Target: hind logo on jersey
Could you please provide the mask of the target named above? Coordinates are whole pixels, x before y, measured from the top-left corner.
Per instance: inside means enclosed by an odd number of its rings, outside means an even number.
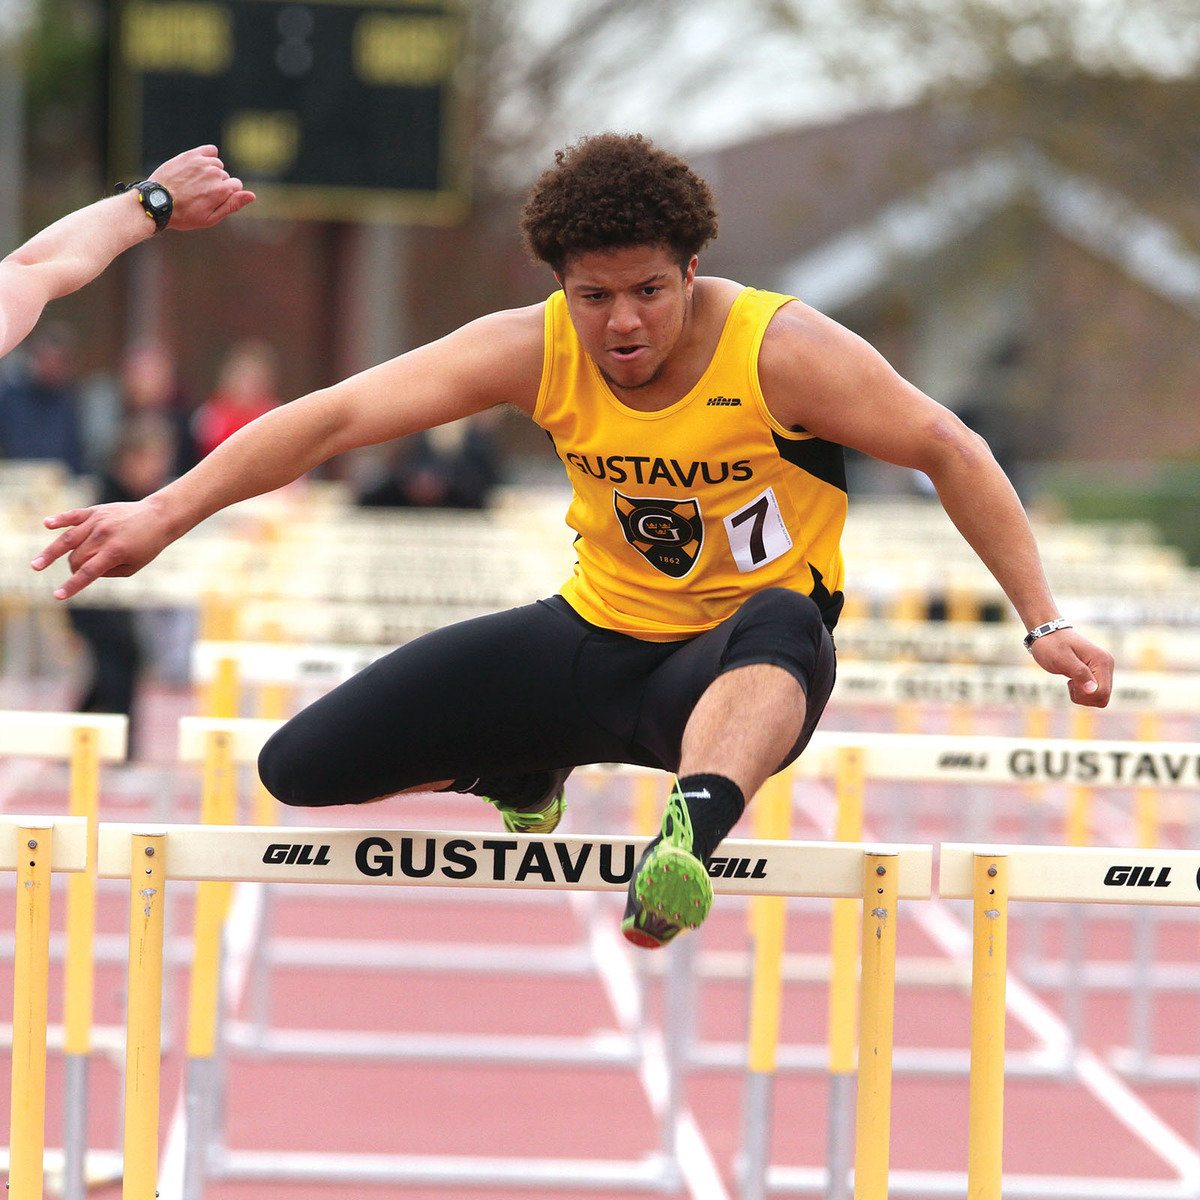
[[[703,528],[699,503],[696,499],[678,500],[628,497],[614,490],[614,507],[627,541],[644,556],[653,567],[672,578],[682,578],[690,572],[699,554],[703,541]]]

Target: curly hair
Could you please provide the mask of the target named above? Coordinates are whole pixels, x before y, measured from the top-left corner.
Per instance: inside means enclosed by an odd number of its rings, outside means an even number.
[[[544,172],[532,189],[521,216],[521,227],[529,253],[561,275],[570,258],[580,254],[629,246],[661,245],[669,249],[685,271],[692,256],[717,235],[717,216],[710,187],[680,158],[654,146],[645,136],[604,133],[582,139],[556,154],[556,165]]]

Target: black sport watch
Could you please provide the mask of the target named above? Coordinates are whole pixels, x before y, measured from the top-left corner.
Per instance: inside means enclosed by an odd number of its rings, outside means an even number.
[[[146,180],[129,184],[119,183],[114,190],[114,194],[120,194],[130,190],[136,190],[139,202],[149,218],[154,222],[156,233],[161,232],[167,227],[173,211],[173,200],[167,188],[158,182],[151,180]]]

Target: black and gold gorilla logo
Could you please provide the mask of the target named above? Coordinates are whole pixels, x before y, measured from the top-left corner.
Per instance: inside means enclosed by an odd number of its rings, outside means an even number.
[[[614,490],[614,507],[627,541],[643,555],[653,567],[672,578],[681,578],[687,575],[695,563],[703,542],[703,527],[698,500],[692,499],[675,501],[656,498],[630,498]]]

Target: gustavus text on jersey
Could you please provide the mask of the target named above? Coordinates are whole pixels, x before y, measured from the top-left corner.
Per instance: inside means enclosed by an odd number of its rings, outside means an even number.
[[[616,484],[632,482],[649,485],[664,484],[674,487],[690,488],[699,483],[715,485],[727,480],[744,481],[752,478],[754,473],[749,460],[741,459],[733,462],[681,461],[677,459],[645,456],[591,455],[568,452],[565,456],[566,462],[577,471]]]

